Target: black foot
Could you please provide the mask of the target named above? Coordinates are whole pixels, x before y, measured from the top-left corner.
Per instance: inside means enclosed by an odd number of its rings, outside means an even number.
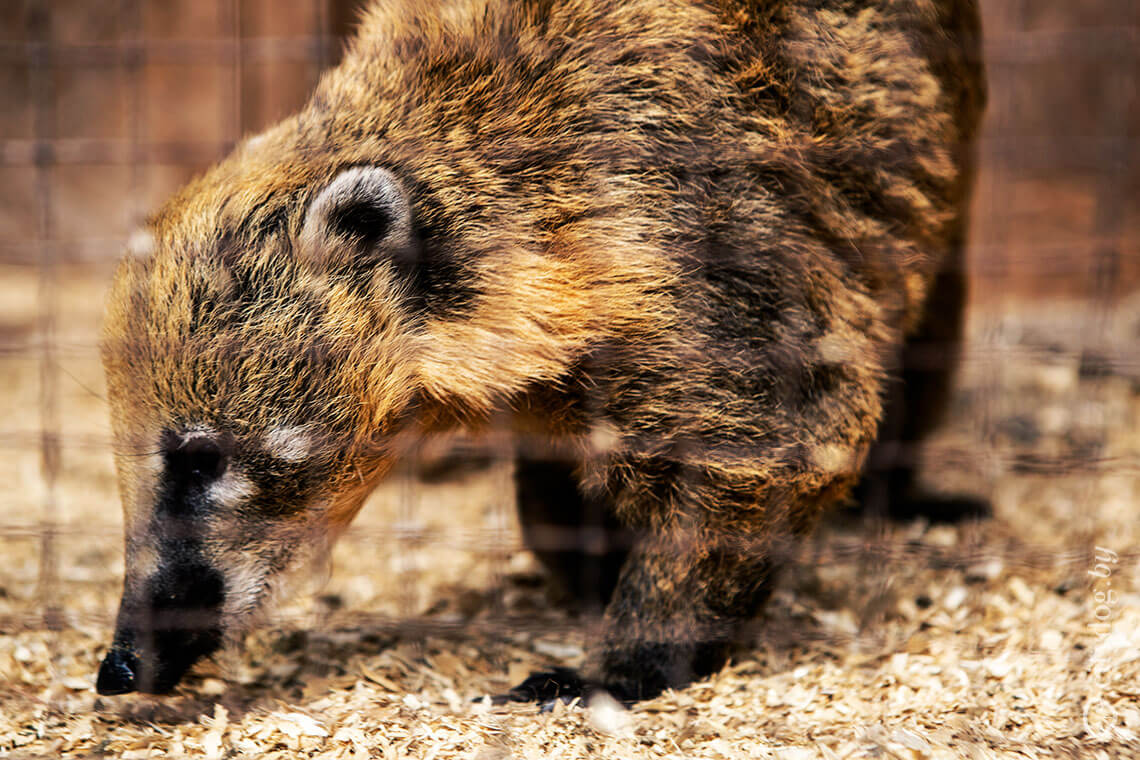
[[[992,506],[987,499],[969,496],[947,496],[919,493],[906,499],[891,502],[888,512],[890,518],[899,521],[905,521],[923,517],[933,523],[958,523],[970,520],[988,518],[992,516]]]
[[[492,697],[492,704],[501,705],[510,702],[539,702],[545,711],[553,707],[555,701],[566,703],[578,698],[585,704],[595,695],[603,692],[628,707],[642,700],[652,699],[668,688],[682,686],[716,671],[725,663],[728,647],[723,639],[709,642],[676,644],[635,642],[612,652],[607,672],[612,677],[603,682],[585,679],[574,669],[562,667],[533,674],[505,694]]]
[[[493,704],[504,704],[508,702],[529,702],[550,703],[555,700],[567,702],[579,697],[585,697],[592,689],[579,675],[574,669],[559,667],[548,671],[536,672],[505,694],[492,697]]]
[[[534,673],[509,691],[508,695],[511,701],[523,702],[536,701],[544,702],[558,698],[572,698],[582,696],[586,688],[586,684],[574,669],[558,667],[552,670]]]

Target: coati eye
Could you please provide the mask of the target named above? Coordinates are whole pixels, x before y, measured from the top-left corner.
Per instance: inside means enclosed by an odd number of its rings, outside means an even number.
[[[163,435],[163,454],[166,464],[168,476],[178,482],[215,480],[225,473],[229,459],[226,442],[215,436],[203,433],[194,433],[187,435],[181,435],[167,430]]]
[[[323,264],[326,269],[334,270],[348,266],[367,267],[383,258],[406,255],[412,239],[412,224],[410,207],[405,193],[395,176],[387,169],[365,166],[345,169],[317,194],[307,210],[300,238],[302,255],[311,262]]]

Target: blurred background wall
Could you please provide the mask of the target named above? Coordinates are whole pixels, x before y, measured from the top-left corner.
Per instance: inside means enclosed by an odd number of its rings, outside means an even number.
[[[990,103],[980,148],[981,168],[976,196],[971,248],[975,291],[980,300],[1014,296],[1033,298],[1074,297],[1112,301],[1140,285],[1140,2],[1126,0],[981,0],[985,29]]]
[[[102,263],[116,255],[130,229],[177,187],[228,150],[241,135],[262,128],[299,106],[316,83],[320,72],[335,61],[355,11],[349,0],[116,0],[98,4],[83,0],[6,0],[0,4],[0,263],[34,265],[46,252],[60,262]]]
[[[242,134],[257,131],[301,105],[323,68],[335,63],[361,0],[62,0],[6,0],[0,4],[0,267],[109,266],[132,227],[188,177],[222,155]],[[1083,298],[1105,305],[1140,287],[1140,52],[1140,2],[1127,0],[983,0],[991,99],[980,154],[971,254],[976,300]]]

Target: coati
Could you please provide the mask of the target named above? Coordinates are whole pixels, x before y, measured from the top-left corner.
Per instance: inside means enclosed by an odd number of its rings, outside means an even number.
[[[582,670],[532,678],[514,693],[543,698],[578,688],[605,688],[623,700],[646,698],[718,668],[735,628],[762,604],[789,544],[851,492],[885,417],[884,399],[909,338],[954,337],[962,308],[962,253],[971,146],[984,98],[974,0],[409,0],[372,4],[341,65],[326,74],[304,110],[252,139],[168,201],[133,239],[113,281],[102,344],[125,525],[127,568],[116,632],[96,683],[103,694],[169,691],[193,663],[242,630],[291,567],[344,530],[371,489],[419,433],[456,428],[477,429],[505,416],[518,434],[517,491],[526,538],[566,586],[604,601],[603,629]]]

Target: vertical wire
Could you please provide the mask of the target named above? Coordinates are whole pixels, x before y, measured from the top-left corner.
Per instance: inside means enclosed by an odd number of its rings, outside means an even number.
[[[45,629],[54,632],[63,629],[64,622],[61,604],[58,537],[60,521],[58,498],[58,480],[60,469],[59,395],[55,341],[58,304],[58,248],[56,244],[52,185],[56,126],[54,74],[51,54],[49,9],[43,1],[31,0],[27,7],[30,88],[34,102],[34,131],[37,139],[35,188],[38,210],[36,238],[38,271],[37,330],[40,338],[39,353],[39,397],[38,401],[40,464],[43,492],[39,529],[40,559],[38,570],[37,596]],[[49,667],[53,680],[58,679],[58,636],[50,635],[45,640],[49,655]]]
[[[501,418],[496,423],[502,429],[492,429],[494,443],[496,464],[492,472],[497,485],[493,488],[492,521],[490,540],[491,544],[490,550],[492,565],[492,587],[491,608],[494,615],[499,618],[507,613],[504,594],[508,576],[510,555],[513,545],[511,527],[511,508],[507,501],[515,494],[513,479],[515,463],[514,451],[516,446],[526,445],[523,439],[513,443],[507,421]]]
[[[416,568],[416,554],[419,550],[416,538],[418,527],[416,520],[416,504],[418,493],[415,474],[417,462],[420,456],[419,447],[415,447],[408,452],[406,460],[397,464],[393,471],[393,475],[398,478],[398,488],[397,524],[395,548],[396,554],[396,574],[399,587],[397,595],[398,616],[405,621],[414,616],[418,596],[415,584],[422,580]]]
[[[1137,140],[1129,137],[1129,120],[1140,98],[1137,94],[1138,77],[1136,73],[1140,68],[1140,53],[1133,44],[1122,60],[1114,61],[1106,83],[1112,95],[1106,101],[1112,105],[1099,119],[1106,132],[1103,151],[1099,157],[1099,174],[1093,235],[1097,242],[1093,257],[1089,296],[1094,300],[1094,348],[1099,351],[1103,349],[1114,300],[1117,295],[1121,264],[1122,234],[1128,199],[1126,194],[1129,172],[1137,166]]]
[[[1129,170],[1136,166],[1135,140],[1129,140],[1129,119],[1136,101],[1136,73],[1140,57],[1134,45],[1122,60],[1114,60],[1106,74],[1105,88],[1111,95],[1102,101],[1098,121],[1103,130],[1101,151],[1097,154],[1095,170],[1098,174],[1092,234],[1095,243],[1090,249],[1088,290],[1084,295],[1087,302],[1087,318],[1083,323],[1078,347],[1082,364],[1091,352],[1095,362],[1104,360],[1110,349],[1110,324],[1119,290],[1124,220],[1129,200],[1126,196]],[[1096,529],[1104,524],[1100,484],[1111,471],[1098,464],[1088,469],[1087,481],[1078,509],[1091,523],[1090,537],[1102,533]],[[1074,394],[1072,419],[1081,419],[1079,404],[1083,395],[1078,389]],[[1090,556],[1095,547],[1087,546]]]
[[[142,38],[143,20],[141,3],[137,0],[121,0],[119,10],[122,29],[120,48],[120,71],[125,80],[128,116],[127,125],[128,159],[128,197],[127,202],[129,223],[132,228],[141,224],[144,211],[142,198],[144,183],[144,161],[142,137],[146,129],[142,95],[143,85],[143,68],[145,64],[145,50]]]
[[[229,11],[221,14],[222,35],[229,37],[230,44],[226,46],[230,57],[230,106],[229,123],[223,125],[223,134],[227,136],[227,144],[236,144],[241,138],[244,131],[243,80],[244,47],[242,35],[241,10],[241,0],[222,0],[222,9]],[[228,25],[224,18],[228,15]]]
[[[420,554],[424,548],[421,541],[422,520],[417,520],[417,507],[423,503],[418,476],[424,454],[424,437],[433,434],[420,428],[415,434],[422,440],[409,449],[406,461],[398,466],[397,474],[400,479],[398,518],[400,530],[396,549],[398,553],[398,575],[401,586],[398,599],[400,622],[407,623],[420,611],[415,608],[421,603],[421,590],[418,585],[424,583],[424,574],[419,570]],[[423,637],[416,636],[412,641],[422,655]]]
[[[1131,46],[1122,60],[1114,60],[1106,73],[1105,87],[1110,96],[1099,101],[1098,123],[1104,131],[1100,134],[1101,148],[1095,159],[1094,170],[1098,176],[1091,234],[1094,245],[1085,249],[1091,252],[1087,290],[1082,295],[1087,317],[1080,322],[1077,350],[1082,364],[1091,350],[1096,354],[1095,362],[1103,360],[1103,352],[1110,348],[1109,324],[1118,291],[1123,225],[1127,201],[1125,197],[1129,170],[1135,166],[1136,152],[1128,136],[1129,119],[1135,103],[1136,68],[1140,62],[1135,46]],[[1075,461],[1073,471],[1079,473],[1081,489],[1074,499],[1074,506],[1083,519],[1084,534],[1087,538],[1086,556],[1092,557],[1101,538],[1111,541],[1111,533],[1106,532],[1106,515],[1102,499],[1105,481],[1115,475],[1116,465],[1106,465],[1104,459],[1084,469]],[[1087,710],[1095,683],[1104,681],[1104,673],[1098,673],[1095,650],[1089,662],[1085,692],[1073,694],[1074,709],[1081,720],[1088,715],[1080,713],[1082,702]],[[1090,385],[1082,387],[1080,372],[1071,394],[1071,420],[1082,419],[1081,401],[1090,396]],[[1100,420],[1098,433],[1107,444],[1109,421]],[[1099,384],[1092,384],[1091,392],[1103,398],[1104,392]],[[1097,57],[1098,64],[1106,59]],[[1090,612],[1095,602],[1089,602]]]
[[[1007,469],[1005,453],[1001,447],[998,426],[1009,410],[1001,392],[1009,378],[1003,360],[1012,339],[1011,311],[1008,290],[1004,285],[1011,269],[1009,227],[989,221],[986,225],[986,239],[980,242],[987,256],[998,259],[997,267],[985,261],[978,268],[983,276],[994,278],[1004,286],[996,289],[990,282],[986,286],[988,303],[983,315],[980,383],[982,388],[981,401],[980,437],[984,456],[981,463],[995,511],[1000,506],[996,502],[1001,493],[996,484],[1003,482]],[[1014,112],[1013,91],[1009,85],[1015,80],[1013,69],[1019,66],[1019,55],[999,55],[1000,70],[988,66],[987,77],[992,100],[999,92],[1003,102],[998,109],[991,105],[989,122],[985,131],[999,151],[981,153],[989,160],[986,198],[991,205],[985,212],[989,220],[1004,217],[1000,205],[1007,202],[1015,187],[1011,177],[1012,156],[1016,155],[1008,138],[1014,132],[1007,118]],[[1000,37],[1007,46],[1022,38],[1025,14],[1023,1],[1016,0],[1006,12],[999,15]],[[995,112],[1001,115],[1000,119],[992,118]]]
[[[312,0],[313,17],[316,30],[316,70],[313,79],[314,86],[327,66],[332,62],[330,52],[331,46],[329,19],[330,14],[327,5],[328,0]]]

